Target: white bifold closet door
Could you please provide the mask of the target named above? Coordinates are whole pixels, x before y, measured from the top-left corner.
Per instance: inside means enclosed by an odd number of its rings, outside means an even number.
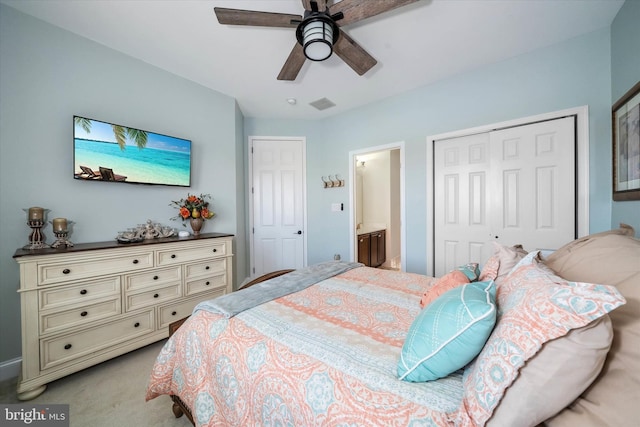
[[[484,263],[493,253],[492,240],[507,245],[522,244],[527,251],[539,249],[555,249],[576,238],[575,116],[563,118],[434,142],[434,275],[438,277],[460,265],[470,262]]]

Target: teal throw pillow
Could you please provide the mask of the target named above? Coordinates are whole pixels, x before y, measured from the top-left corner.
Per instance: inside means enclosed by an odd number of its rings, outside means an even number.
[[[478,280],[480,274],[479,265],[478,263],[469,263],[462,266],[457,267],[456,269],[460,271],[466,275],[470,282],[474,282],[474,281]]]
[[[453,289],[443,294],[421,311],[410,327],[402,349],[397,371],[399,379],[411,382],[421,382],[434,380],[445,377],[467,365],[479,354],[492,331],[496,321],[496,306],[495,301],[496,289],[493,281],[469,283]]]

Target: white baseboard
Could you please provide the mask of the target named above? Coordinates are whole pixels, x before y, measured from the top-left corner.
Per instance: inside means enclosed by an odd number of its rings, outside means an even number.
[[[11,359],[0,363],[0,381],[4,381],[18,376],[20,371],[21,363],[21,358],[14,358],[16,359]]]

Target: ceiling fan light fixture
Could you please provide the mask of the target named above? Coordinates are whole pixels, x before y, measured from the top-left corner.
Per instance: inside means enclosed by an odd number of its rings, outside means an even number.
[[[328,59],[331,55],[333,51],[333,46],[337,39],[339,30],[335,22],[325,13],[313,12],[308,16],[298,25],[296,33],[298,41],[303,47],[305,57],[313,61],[322,61]]]

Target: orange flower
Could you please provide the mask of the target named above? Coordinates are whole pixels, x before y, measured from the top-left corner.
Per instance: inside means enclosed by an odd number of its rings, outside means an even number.
[[[209,211],[206,207],[202,209],[201,214],[202,217],[208,219],[212,218],[214,215],[214,213]]]
[[[170,218],[173,220],[181,220],[186,227],[185,220],[191,218],[200,217],[204,219],[212,219],[216,214],[210,210],[209,201],[212,197],[208,194],[202,194],[198,196],[194,195],[188,194],[186,198],[175,201],[171,201],[170,206],[176,207],[179,211],[179,214],[175,217]]]

